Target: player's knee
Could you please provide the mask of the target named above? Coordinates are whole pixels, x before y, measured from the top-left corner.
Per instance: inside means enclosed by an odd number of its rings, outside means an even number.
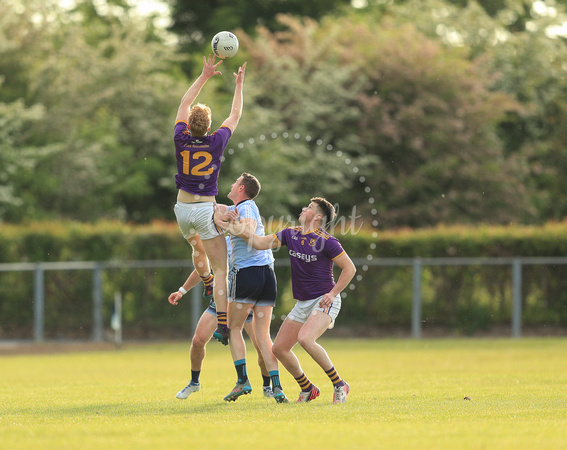
[[[272,353],[273,353],[275,357],[279,359],[285,355],[285,352],[283,348],[275,342],[272,348]]]
[[[204,348],[206,345],[207,341],[208,340],[204,338],[204,336],[197,334],[196,333],[193,337],[192,342],[192,346],[196,348]]]
[[[314,340],[312,336],[307,335],[299,333],[298,338],[298,342],[301,346],[302,348],[306,349],[310,347],[314,344]]]
[[[242,328],[240,327],[236,324],[230,324],[229,322],[229,330],[230,338],[233,339],[241,337],[243,337],[242,334]]]

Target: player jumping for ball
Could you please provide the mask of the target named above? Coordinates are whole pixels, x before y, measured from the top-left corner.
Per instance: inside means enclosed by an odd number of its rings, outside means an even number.
[[[214,295],[217,311],[218,327],[214,337],[224,344],[228,345],[229,333],[227,322],[227,247],[223,233],[217,229],[213,222],[215,197],[218,193],[218,179],[224,151],[242,115],[243,99],[243,91],[246,63],[241,66],[235,74],[235,90],[230,114],[218,130],[210,134],[211,120],[211,109],[203,104],[192,105],[202,88],[209,78],[222,73],[216,69],[223,61],[215,62],[215,56],[204,57],[204,65],[201,73],[184,95],[179,106],[176,118],[174,136],[177,171],[175,178],[178,195],[174,210],[181,232],[193,249],[192,257],[194,266],[205,283],[207,298]]]

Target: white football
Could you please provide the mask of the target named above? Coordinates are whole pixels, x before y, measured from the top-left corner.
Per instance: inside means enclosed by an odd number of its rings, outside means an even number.
[[[239,47],[239,43],[237,37],[233,33],[226,31],[221,31],[214,36],[211,42],[212,49],[215,55],[221,59],[225,59],[233,57],[237,52]]]

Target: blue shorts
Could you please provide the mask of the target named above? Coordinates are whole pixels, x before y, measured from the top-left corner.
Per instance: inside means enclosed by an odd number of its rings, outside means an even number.
[[[255,306],[275,306],[277,294],[277,284],[274,270],[268,265],[256,266],[247,267],[231,273],[229,295],[228,297],[230,302],[253,304]]]
[[[205,312],[213,315],[216,317],[217,313],[216,312],[216,305],[214,301],[214,299],[211,299],[208,307],[205,311]],[[253,311],[251,310],[248,316],[245,321],[245,323],[247,323],[252,322],[253,318]]]

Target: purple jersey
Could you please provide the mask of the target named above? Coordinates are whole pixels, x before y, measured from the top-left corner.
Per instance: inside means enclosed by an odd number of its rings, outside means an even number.
[[[308,300],[317,298],[331,291],[335,284],[333,276],[333,261],[339,256],[345,253],[339,241],[334,237],[322,229],[318,229],[306,234],[302,234],[301,227],[289,227],[275,234],[280,243],[288,247],[290,257],[293,295],[296,300]]]
[[[175,125],[174,138],[178,173],[175,178],[177,188],[193,194],[204,196],[214,196],[218,194],[218,181],[223,153],[232,134],[229,128],[223,127],[209,135],[201,137],[192,137],[185,121],[178,121]]]

